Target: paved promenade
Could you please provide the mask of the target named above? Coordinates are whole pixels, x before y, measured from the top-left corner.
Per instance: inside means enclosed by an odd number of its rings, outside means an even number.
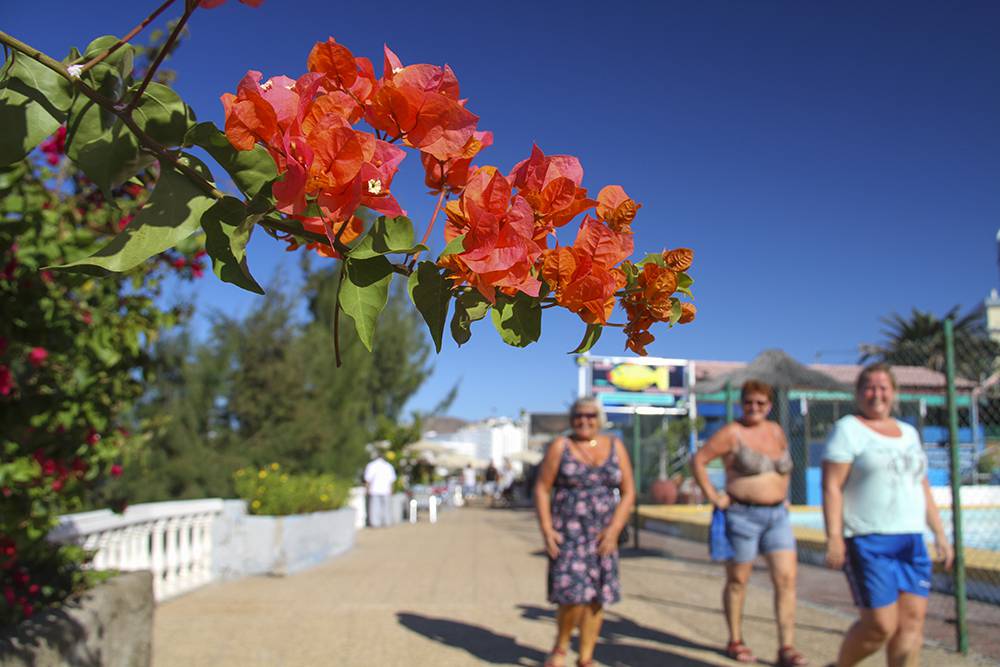
[[[257,577],[208,587],[159,606],[155,620],[154,667],[402,666],[541,665],[554,637],[553,607],[545,602],[545,561],[531,512],[466,508],[443,512],[437,525],[424,523],[360,532],[354,550],[312,570],[284,578]],[[601,665],[694,667],[735,664],[720,653],[726,634],[720,610],[720,568],[685,556],[683,543],[644,532],[642,552],[628,553],[622,562],[623,601],[609,609],[596,657]],[[833,656],[851,617],[834,609],[802,603],[798,615],[798,646],[820,667]],[[769,587],[753,584],[747,600],[746,641],[767,664],[773,664],[776,646]],[[936,666],[984,664],[934,647],[927,647],[922,664]],[[884,665],[881,657],[864,664]]]

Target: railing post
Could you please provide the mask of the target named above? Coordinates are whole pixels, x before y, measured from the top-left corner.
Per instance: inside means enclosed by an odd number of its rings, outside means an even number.
[[[429,517],[430,524],[436,523],[437,517],[437,499],[435,495],[431,495],[428,501]]]
[[[414,525],[417,521],[417,514],[418,504],[416,499],[411,499],[409,502],[409,522]]]
[[[154,598],[158,600],[163,598],[165,592],[164,577],[166,568],[165,557],[165,541],[166,519],[154,520],[152,527],[151,554],[151,569],[153,574],[154,594]]]
[[[954,562],[954,579],[957,650],[963,654],[968,654],[968,638],[966,612],[966,578],[962,524],[961,485],[957,407],[955,381],[955,360],[953,320],[949,317],[944,323],[945,350],[950,458],[950,476],[952,496],[952,508],[953,538],[955,555]]]

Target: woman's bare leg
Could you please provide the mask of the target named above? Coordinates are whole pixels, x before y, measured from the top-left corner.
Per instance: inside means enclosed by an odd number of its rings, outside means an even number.
[[[742,642],[742,614],[746,591],[746,586],[752,570],[752,562],[738,563],[731,561],[726,563],[726,582],[724,586],[722,598],[724,611],[730,637],[730,642]]]
[[[580,626],[579,662],[585,663],[593,658],[594,651],[600,632],[601,627],[603,620],[603,608],[601,604],[597,602],[593,602],[583,608]]]

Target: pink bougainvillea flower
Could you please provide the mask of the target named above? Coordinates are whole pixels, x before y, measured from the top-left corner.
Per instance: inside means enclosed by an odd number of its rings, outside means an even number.
[[[14,388],[13,377],[9,368],[5,365],[0,365],[0,395],[7,396],[11,394]]]
[[[123,472],[123,467],[119,464],[113,464],[110,469],[111,476],[116,478],[121,476]]]
[[[49,355],[48,351],[42,347],[33,347],[29,353],[27,359],[32,366],[38,368],[43,364]]]

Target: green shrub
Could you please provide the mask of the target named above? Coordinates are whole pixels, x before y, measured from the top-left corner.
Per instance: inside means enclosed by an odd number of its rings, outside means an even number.
[[[247,502],[249,514],[258,515],[280,516],[338,509],[345,504],[351,487],[350,481],[328,474],[299,474],[283,472],[279,463],[274,463],[260,469],[248,467],[237,470],[234,474],[234,485],[238,496]]]

